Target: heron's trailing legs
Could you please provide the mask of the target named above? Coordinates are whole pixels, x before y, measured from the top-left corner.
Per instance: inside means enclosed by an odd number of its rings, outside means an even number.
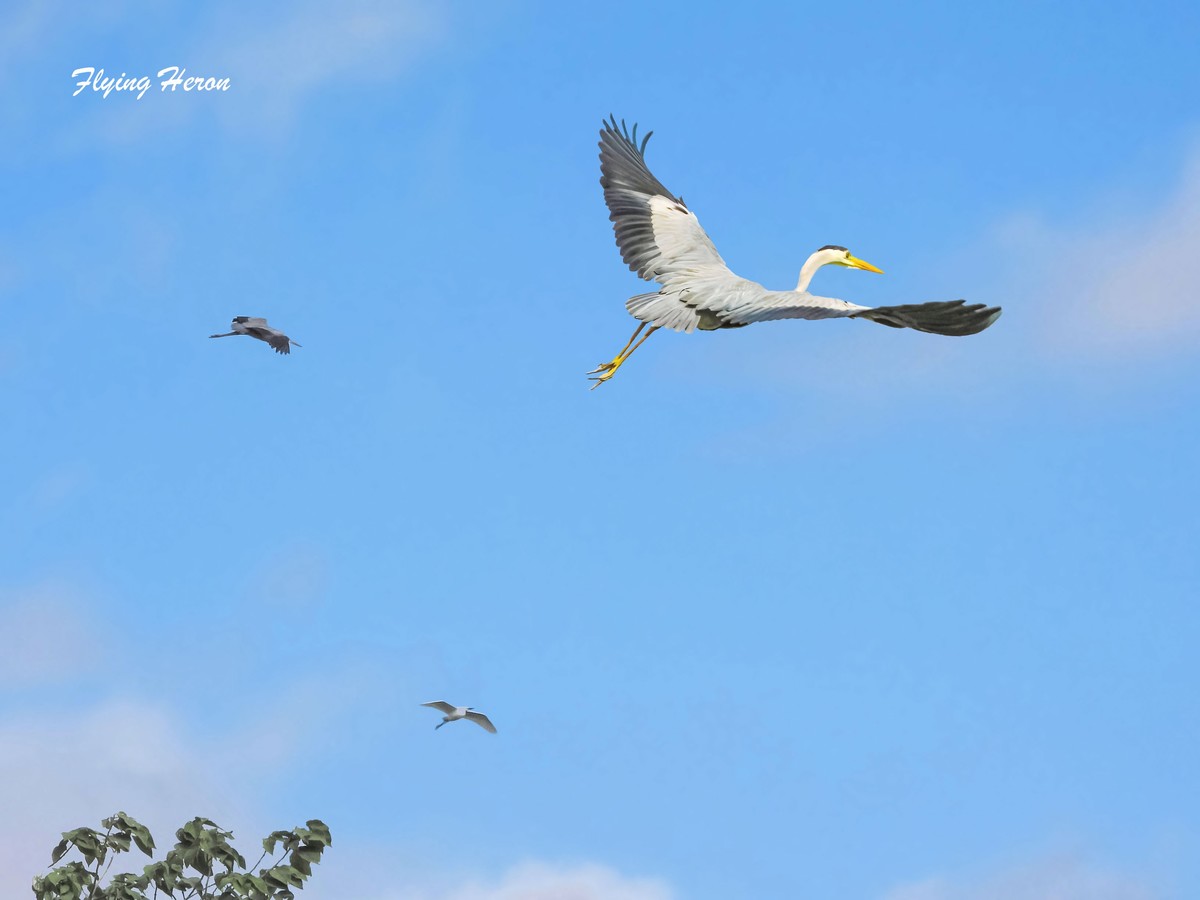
[[[612,361],[602,364],[587,374],[596,383],[592,386],[592,390],[612,377],[625,360],[653,334],[660,326],[651,326],[636,344],[634,342],[647,323],[643,321],[639,325],[627,343]]]

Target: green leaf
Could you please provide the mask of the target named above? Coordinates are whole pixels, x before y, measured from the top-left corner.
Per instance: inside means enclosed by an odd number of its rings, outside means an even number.
[[[290,865],[305,876],[311,876],[311,867],[309,861],[300,856],[298,852],[294,852],[289,859]]]
[[[291,833],[286,831],[275,831],[263,839],[263,848],[269,854],[274,854],[277,843],[291,837]]]
[[[331,834],[327,825],[322,820],[313,819],[306,822],[307,827],[311,833],[310,840],[317,841],[326,846],[331,845]]]
[[[210,854],[199,848],[193,848],[185,853],[183,858],[186,865],[196,871],[207,876],[212,876],[212,858]]]
[[[116,832],[108,836],[108,845],[119,852],[129,851],[130,846],[130,841],[131,835],[127,832]]]
[[[67,851],[69,843],[65,833],[64,834],[63,840],[58,843],[52,851],[52,865],[58,862]]]
[[[201,877],[193,876],[186,876],[178,878],[178,884],[198,892],[203,884],[203,880]]]
[[[131,828],[131,833],[133,840],[141,851],[146,855],[150,855],[155,848],[155,843],[150,833],[146,827],[134,822]]]
[[[317,863],[320,861],[324,847],[318,844],[306,843],[300,847],[294,852],[293,856],[299,857],[311,863]]]

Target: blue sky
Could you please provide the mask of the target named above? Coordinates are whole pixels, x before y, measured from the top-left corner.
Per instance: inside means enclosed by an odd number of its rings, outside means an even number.
[[[1193,896],[1200,879],[1197,508],[1200,429],[1200,134],[1196,7],[1173,2],[1145,11],[1088,4],[737,4],[714,16],[690,4],[384,3],[241,5],[114,3],[88,10],[55,2],[10,4],[0,15],[0,168],[1,382],[9,434],[0,469],[0,807],[9,811],[0,851],[5,894],[24,891],[61,831],[123,808],[168,834],[190,815],[209,815],[247,841],[314,816],[330,822],[336,843],[305,896],[419,900],[772,898],[1160,900]],[[622,301],[648,288],[620,263],[598,185],[597,128],[609,112],[655,131],[646,155],[655,174],[693,208],[734,271],[785,288],[814,248],[842,243],[887,274],[822,270],[813,290],[873,305],[959,297],[1004,306],[1005,316],[979,337],[951,339],[849,321],[776,323],[716,334],[656,334],[607,386],[590,393],[583,372],[615,353],[633,328]],[[76,67],[151,76],[169,64],[232,81],[227,94],[72,95]],[[266,316],[303,345],[287,359],[248,339],[206,341],[241,314]],[[441,698],[486,709],[500,734],[437,721],[419,702]],[[381,883],[382,859],[402,874]]]

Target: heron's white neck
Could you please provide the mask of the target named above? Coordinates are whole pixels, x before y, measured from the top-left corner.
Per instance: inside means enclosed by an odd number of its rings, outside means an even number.
[[[800,272],[798,281],[795,291],[802,292],[806,291],[814,275],[819,268],[825,264],[827,260],[822,258],[822,254],[819,250],[817,253],[812,254],[804,264]]]

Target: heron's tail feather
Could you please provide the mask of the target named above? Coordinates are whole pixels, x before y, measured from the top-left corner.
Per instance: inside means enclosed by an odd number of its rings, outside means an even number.
[[[694,308],[688,306],[679,300],[675,295],[656,292],[634,296],[626,301],[626,308],[635,318],[653,325],[687,333],[693,332],[700,324],[701,317]]]
[[[1001,314],[1001,307],[989,307],[984,304],[967,304],[962,300],[870,308],[853,314],[850,318],[862,318],[895,328],[909,328],[930,333],[952,336],[963,336],[979,333],[991,325]]]

